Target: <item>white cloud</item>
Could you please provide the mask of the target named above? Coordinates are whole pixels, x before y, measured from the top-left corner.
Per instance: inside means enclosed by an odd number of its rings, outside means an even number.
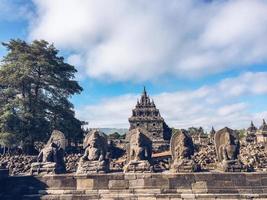
[[[229,116],[228,115],[237,113],[243,111],[246,107],[247,105],[244,103],[238,103],[229,105],[222,106],[222,107],[218,109],[218,115],[223,116],[221,117],[225,116]]]
[[[255,98],[259,95],[267,95],[267,86],[266,82],[267,78],[267,72],[261,73],[248,73],[240,74],[240,76],[223,80],[212,86],[204,86],[195,90],[185,91],[180,91],[168,93],[163,93],[152,96],[155,102],[166,122],[171,126],[182,128],[186,128],[192,126],[202,126],[208,130],[212,125],[216,128],[221,128],[225,126],[229,126],[233,128],[238,128],[247,127],[251,119],[260,124],[261,119],[267,116],[267,111],[258,113],[252,112],[253,108],[258,106],[253,101],[249,102],[243,102],[243,99],[251,95]],[[77,117],[83,120],[89,121],[89,127],[122,127],[127,128],[129,125],[127,121],[131,114],[131,109],[136,105],[136,100],[141,95],[133,94],[104,99],[98,104],[84,106],[77,109]],[[232,87],[237,88],[243,88],[236,95],[232,90]]]
[[[72,65],[77,69],[78,73],[76,74],[76,78],[79,80],[84,80],[82,79],[86,78],[86,71],[84,67],[83,68],[84,63],[84,60],[82,55],[78,54],[74,54],[70,55],[67,59],[67,62]]]
[[[33,0],[37,8],[36,15],[31,22],[30,39],[41,38],[54,42],[59,47],[73,50],[78,54],[82,55],[84,71],[88,76],[108,80],[132,80],[136,81],[149,80],[171,74],[178,76],[200,76],[227,70],[238,67],[246,67],[251,64],[260,63],[266,61],[267,55],[266,37],[267,33],[267,4],[265,0],[212,1],[212,3],[204,3],[204,1],[184,0],[178,1],[174,0],[166,1],[162,0],[150,1],[115,0],[81,0],[77,1],[69,0]]]

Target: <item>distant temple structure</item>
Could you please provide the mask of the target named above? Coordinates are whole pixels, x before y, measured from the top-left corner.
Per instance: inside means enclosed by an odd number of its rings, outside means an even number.
[[[144,86],[144,90],[141,96],[140,102],[138,99],[135,107],[132,111],[132,115],[129,119],[130,126],[129,131],[139,127],[145,129],[148,133],[147,137],[149,137],[153,144],[153,150],[155,151],[167,149],[169,145],[169,141],[171,136],[171,130],[166,124],[161,116],[159,111],[156,107],[154,101],[150,99],[146,91],[145,87]],[[126,138],[127,140],[127,135]]]
[[[212,128],[209,135],[210,143],[212,143],[213,145],[214,141],[214,136],[216,132],[213,126],[212,127]]]
[[[259,129],[258,129],[256,133],[257,143],[267,143],[267,125],[264,119],[263,118],[263,122]]]
[[[248,128],[246,132],[247,132],[246,137],[246,142],[251,143],[256,143],[257,141],[256,142],[257,138],[256,137],[257,127],[255,127],[254,123],[251,121],[250,127]]]

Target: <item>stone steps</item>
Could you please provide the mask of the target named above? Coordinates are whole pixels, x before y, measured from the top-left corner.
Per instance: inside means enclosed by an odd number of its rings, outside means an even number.
[[[72,194],[49,194],[43,195],[39,194],[25,195],[20,199],[26,199],[33,200],[37,199],[46,200],[72,200],[77,199],[82,200],[86,199],[90,199],[117,200],[119,199],[128,200],[175,200],[173,199],[180,200],[188,200],[192,199],[201,200],[207,200],[211,199],[222,200],[231,199],[229,200],[253,199],[266,200],[267,198],[267,193],[265,194],[155,194],[151,193],[143,194],[121,193],[113,194],[115,193],[105,194],[101,194],[91,193],[79,194],[76,193]]]
[[[244,191],[240,194],[236,193],[230,193],[226,194],[220,193],[198,193],[196,194],[192,193],[192,190],[173,190],[167,191],[169,190],[151,189],[139,189],[117,190],[57,190],[50,189],[46,190],[39,190],[37,194],[32,194],[24,195],[21,199],[28,199],[32,200],[36,199],[49,200],[68,200],[77,199],[81,200],[86,199],[92,199],[115,200],[122,199],[137,200],[141,199],[154,200],[165,200],[177,199],[177,200],[181,199],[185,200],[194,199],[198,200],[211,199],[230,199],[234,200],[247,199],[257,199],[262,200],[267,199],[267,193],[255,194],[250,190]],[[184,191],[186,193],[180,193]]]

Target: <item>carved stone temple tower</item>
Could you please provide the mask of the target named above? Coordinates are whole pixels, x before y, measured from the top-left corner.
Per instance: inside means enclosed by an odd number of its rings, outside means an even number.
[[[146,91],[145,87],[144,86],[144,90],[141,96],[140,102],[138,99],[135,107],[132,111],[132,115],[129,119],[130,126],[129,130],[131,130],[139,127],[145,129],[148,133],[147,137],[149,137],[152,142],[153,151],[162,151],[167,149],[169,145],[169,141],[171,136],[171,130],[166,124],[161,116],[159,111],[156,107],[154,101],[150,99]],[[128,134],[127,136],[126,140],[128,138]]]

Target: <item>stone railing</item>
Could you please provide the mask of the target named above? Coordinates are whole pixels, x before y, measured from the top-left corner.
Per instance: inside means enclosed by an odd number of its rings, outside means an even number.
[[[71,174],[65,175],[26,176],[17,176],[9,177],[2,181],[1,185],[3,189],[2,196],[3,199],[13,198],[18,199],[79,199],[152,199],[267,199],[267,173],[190,173],[168,174],[163,173],[141,174],[127,173],[129,174],[119,173],[112,174],[82,175],[75,175]]]

